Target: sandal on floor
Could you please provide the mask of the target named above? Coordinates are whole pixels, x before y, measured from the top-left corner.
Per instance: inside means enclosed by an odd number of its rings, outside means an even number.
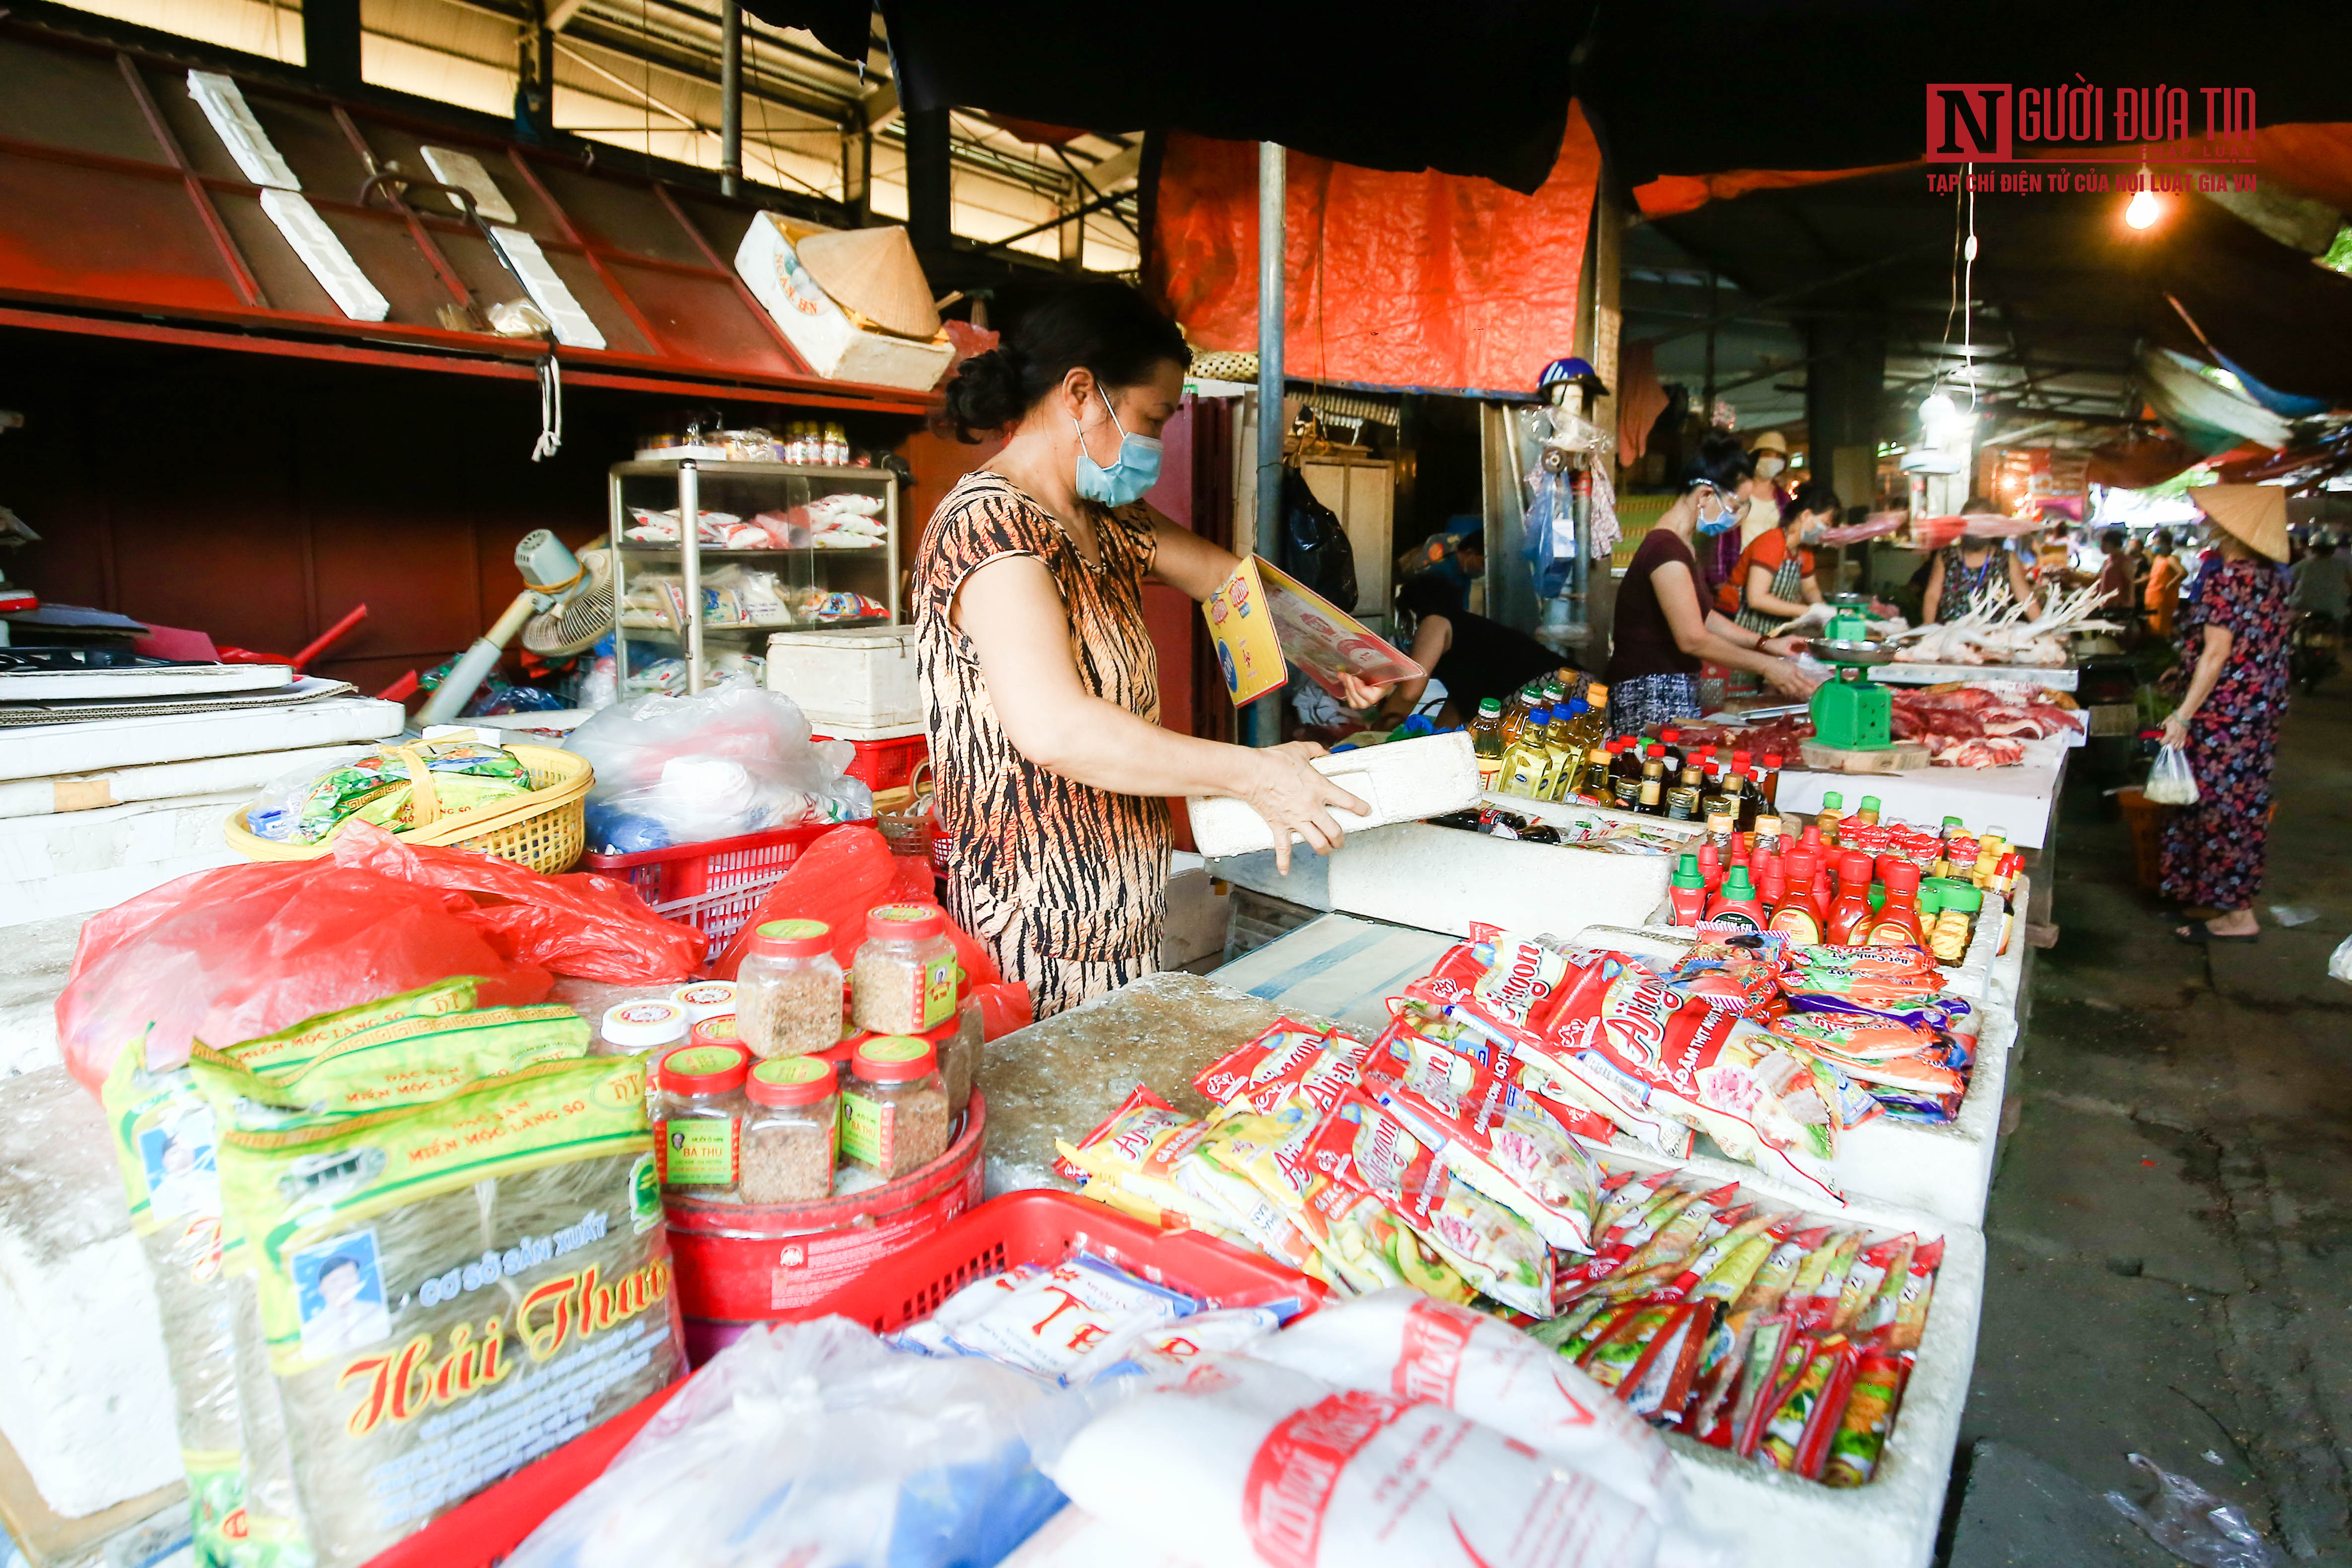
[[[2192,922],[2186,926],[2175,928],[2173,933],[2177,941],[2189,945],[2206,945],[2221,942],[2255,944],[2260,939],[2260,932],[2242,934],[2214,934],[2204,922]]]

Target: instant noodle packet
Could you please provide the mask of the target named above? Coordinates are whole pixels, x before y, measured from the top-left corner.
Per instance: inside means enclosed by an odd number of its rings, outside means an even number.
[[[1734,1312],[1778,1311],[1789,1295],[1805,1261],[1823,1247],[1833,1228],[1823,1226],[1800,1231],[1778,1243],[1745,1289],[1732,1303]]]
[[[1056,1140],[1056,1172],[1079,1184],[1081,1194],[1162,1228],[1196,1228],[1227,1240],[1247,1240],[1246,1234],[1225,1206],[1202,1197],[1180,1181],[1178,1173],[1207,1131],[1205,1122],[1178,1111],[1147,1087],[1138,1086],[1112,1114],[1075,1145]]]
[[[1318,1110],[1328,1110],[1347,1089],[1355,1084],[1364,1063],[1373,1053],[1374,1046],[1334,1031],[1314,1029],[1285,1018],[1203,1069],[1194,1079],[1194,1088],[1213,1104],[1266,1114],[1295,1095],[1303,1095]]]
[[[588,1024],[575,1010],[558,1003],[423,1014],[378,1023],[327,1045],[300,1066],[282,1066],[266,1074],[252,1069],[238,1055],[193,1044],[189,1068],[198,1088],[228,1125],[262,1130],[301,1119],[355,1115],[434,1103],[479,1080],[546,1061],[584,1057],[592,1037]]]
[[[1862,1247],[1865,1233],[1859,1230],[1842,1230],[1803,1261],[1782,1305],[1801,1329],[1811,1333],[1827,1330],[1834,1317],[1846,1278]]]
[[[1924,1326],[1945,1248],[1944,1240],[1940,1237],[1916,1247],[1909,1260],[1901,1289],[1890,1307],[1883,1299],[1876,1304],[1872,1329],[1878,1349],[1906,1352],[1917,1351],[1924,1334]]]
[[[1776,1405],[1763,1419],[1755,1455],[1775,1468],[1812,1479],[1820,1477],[1863,1355],[1860,1347],[1840,1336],[1831,1335],[1814,1342],[1801,1334],[1796,1345],[1811,1348],[1801,1373],[1782,1390]]]
[[[1907,1234],[1866,1247],[1851,1266],[1839,1296],[1835,1311],[1828,1326],[1834,1331],[1860,1336],[1867,1331],[1875,1300],[1890,1279],[1898,1280],[1904,1277],[1917,1237]]]

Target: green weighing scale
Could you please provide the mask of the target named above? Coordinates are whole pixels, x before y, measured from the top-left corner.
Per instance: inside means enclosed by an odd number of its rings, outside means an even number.
[[[1812,656],[1835,668],[1835,677],[1816,689],[1811,700],[1810,713],[1818,743],[1846,752],[1891,749],[1891,695],[1886,687],[1869,679],[1868,668],[1892,661],[1894,648],[1869,637],[1866,602],[1840,597],[1822,637],[1810,641]]]

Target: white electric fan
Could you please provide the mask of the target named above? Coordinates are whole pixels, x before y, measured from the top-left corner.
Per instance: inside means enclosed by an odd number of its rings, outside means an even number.
[[[467,700],[497,665],[508,645],[520,633],[527,648],[544,657],[567,657],[585,651],[614,629],[615,615],[610,553],[605,548],[589,549],[577,556],[545,529],[527,534],[516,546],[515,564],[527,585],[484,636],[471,644],[418,711],[414,721],[417,729],[455,722]]]

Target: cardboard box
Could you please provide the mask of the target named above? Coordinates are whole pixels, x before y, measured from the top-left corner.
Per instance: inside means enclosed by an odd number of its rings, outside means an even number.
[[[1262,557],[1252,556],[1202,605],[1230,697],[1237,705],[1285,686],[1293,663],[1339,700],[1347,700],[1336,677],[1348,672],[1372,685],[1419,677],[1427,673],[1359,621]]]
[[[799,260],[793,247],[800,238],[825,230],[795,223],[775,212],[762,212],[751,223],[734,259],[740,276],[815,374],[830,378],[920,392],[934,387],[950,364],[954,352],[945,334],[927,342],[860,326],[817,284]]]

